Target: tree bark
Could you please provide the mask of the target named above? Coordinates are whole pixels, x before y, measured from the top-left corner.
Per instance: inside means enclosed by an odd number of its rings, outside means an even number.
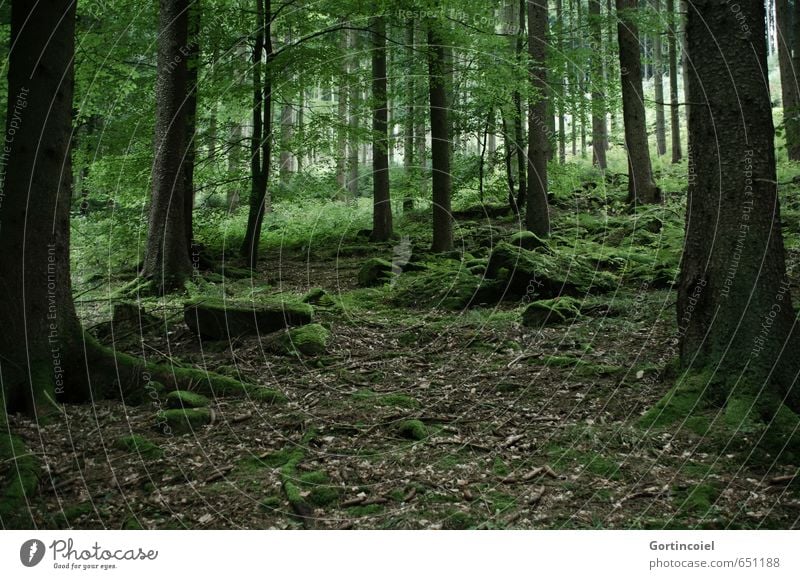
[[[347,143],[348,139],[347,128],[348,92],[349,69],[346,58],[344,58],[337,93],[337,119],[339,124],[337,130],[336,161],[336,170],[337,184],[340,191],[345,191],[347,183]],[[341,33],[340,44],[342,53],[346,55],[348,50],[348,31],[342,29]]]
[[[372,44],[372,108],[373,184],[373,226],[370,239],[377,242],[386,241],[392,236],[392,211],[390,193],[388,148],[389,144],[388,132],[386,34],[385,21],[383,17],[374,17],[371,22]]]
[[[662,52],[663,44],[660,27],[653,35],[653,70],[656,122],[656,148],[658,157],[666,154],[666,133],[663,76],[663,56]],[[654,0],[654,8],[656,13],[660,16],[662,5],[660,0]]]
[[[781,84],[782,104],[784,119],[785,139],[788,158],[795,161],[800,160],[800,122],[798,122],[800,115],[800,98],[798,94],[798,72],[794,67],[792,51],[793,45],[793,38],[800,23],[793,23],[792,10],[789,4],[789,0],[776,0],[775,8],[778,36],[778,54]],[[795,6],[799,5],[795,1]],[[795,12],[800,12],[795,8]]]
[[[195,202],[194,171],[197,154],[197,141],[196,137],[197,125],[198,80],[200,61],[201,0],[196,0],[188,7],[188,42],[186,46],[187,56],[187,93],[185,105],[186,111],[186,151],[183,163],[184,187],[185,227],[186,241],[190,259],[192,259],[193,231],[193,213]]]
[[[529,35],[528,49],[530,82],[536,93],[536,101],[529,104],[528,187],[528,199],[526,211],[526,227],[532,232],[541,237],[549,237],[550,227],[548,209],[548,182],[547,165],[550,146],[548,135],[548,105],[546,96],[548,92],[546,60],[548,7],[547,0],[528,0],[527,5],[527,16]]]
[[[270,205],[268,186],[270,169],[272,134],[272,87],[270,65],[272,50],[271,25],[271,0],[256,0],[256,27],[254,35],[253,68],[253,133],[251,139],[251,189],[249,203],[248,222],[240,254],[247,259],[249,267],[253,269],[257,266],[259,245],[262,224],[265,213],[269,211]],[[261,76],[263,55],[266,51],[266,59],[263,82]]]
[[[754,403],[756,412],[773,413],[783,400],[795,411],[800,407],[798,391],[792,390],[799,368],[794,330],[795,316],[787,281],[776,178],[773,124],[769,88],[763,77],[767,68],[764,4],[760,2],[740,3],[738,12],[730,10],[726,0],[690,1],[687,28],[688,51],[691,57],[690,94],[696,95],[690,118],[689,139],[693,166],[701,168],[689,181],[686,234],[677,301],[680,338],[680,358],[684,368],[709,372],[701,397],[717,408],[744,398]]]
[[[152,281],[159,294],[182,288],[191,271],[186,215],[188,206],[184,166],[189,109],[187,102],[188,74],[187,52],[188,38],[189,0],[160,0],[156,90],[155,153],[152,175],[152,192],[150,206],[148,235],[142,275]]]
[[[672,164],[679,163],[682,159],[682,152],[679,110],[678,75],[678,67],[676,33],[676,20],[674,0],[667,0],[667,8],[669,28],[668,35],[668,50],[670,85],[670,104],[671,136]]]
[[[416,90],[413,66],[415,59],[414,43],[415,39],[415,26],[413,18],[406,23],[405,36],[405,54],[409,72],[406,78],[406,109],[403,127],[404,134],[403,147],[403,159],[404,171],[407,178],[411,178],[415,171],[415,116],[416,112],[415,105],[415,98]],[[411,211],[415,205],[412,197],[408,196],[403,199],[403,211]]]
[[[625,138],[628,161],[628,201],[633,204],[646,204],[660,202],[660,192],[653,179],[647,136],[642,84],[642,71],[638,28],[631,16],[637,5],[636,0],[616,0],[618,23],[618,32]]]
[[[591,59],[592,92],[591,96],[592,102],[592,139],[593,161],[596,166],[603,171],[607,169],[606,148],[606,121],[605,88],[603,64],[603,53],[601,7],[601,0],[589,0],[588,13],[592,44]]]
[[[446,89],[444,47],[434,22],[428,22],[428,58],[429,76],[432,172],[433,204],[433,236],[432,251],[437,252],[445,252],[453,249],[452,220],[450,200],[451,196],[451,177],[450,170],[451,148],[449,139],[448,104]]]
[[[348,99],[349,117],[348,123],[351,136],[348,143],[348,157],[347,168],[348,172],[347,187],[351,197],[354,199],[359,195],[359,141],[356,137],[360,124],[360,112],[361,94],[360,89],[354,82]],[[359,41],[358,33],[354,30],[350,30],[348,36],[349,47],[351,54],[357,53]],[[351,72],[357,70],[357,63],[353,56],[348,59],[348,68]]]

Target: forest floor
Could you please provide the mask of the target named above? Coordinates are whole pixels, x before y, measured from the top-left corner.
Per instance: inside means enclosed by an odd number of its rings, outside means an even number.
[[[315,320],[331,329],[333,338],[322,356],[278,355],[266,350],[257,335],[229,341],[200,340],[182,323],[182,298],[142,300],[143,309],[162,318],[160,326],[147,331],[115,329],[118,348],[154,361],[177,361],[280,390],[287,399],[277,404],[237,398],[214,399],[214,422],[186,434],[164,434],[153,421],[161,399],[134,406],[114,401],[65,406],[62,418],[44,426],[15,415],[10,426],[47,465],[38,494],[29,506],[35,525],[46,528],[317,528],[321,529],[518,528],[800,528],[800,501],[795,466],[746,458],[684,423],[667,430],[643,430],[635,421],[673,386],[677,339],[675,292],[666,285],[635,278],[596,298],[601,306],[565,324],[530,329],[519,322],[525,303],[517,298],[470,308],[447,308],[440,300],[412,308],[396,300],[401,283],[361,289],[356,281],[360,267],[371,255],[391,259],[393,244],[359,244],[352,235],[345,244],[319,249],[270,250],[255,277],[218,284],[221,294],[251,298],[263,290],[299,295],[319,286],[335,298],[325,307],[315,307]],[[507,217],[459,222],[458,240],[488,225],[501,237],[519,229],[516,219]],[[100,335],[109,315],[101,306],[82,317]],[[119,443],[132,435],[144,437],[137,450]]]

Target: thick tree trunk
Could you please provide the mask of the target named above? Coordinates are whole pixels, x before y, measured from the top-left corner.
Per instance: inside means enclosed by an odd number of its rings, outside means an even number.
[[[261,229],[265,213],[269,211],[270,203],[268,188],[272,144],[272,91],[271,74],[269,66],[272,52],[271,25],[271,0],[256,0],[256,29],[254,37],[253,66],[253,133],[251,139],[251,189],[249,203],[248,222],[240,254],[246,258],[250,268],[255,268],[257,264]],[[266,50],[266,61],[263,83],[261,77],[262,59]]]
[[[184,168],[189,107],[187,103],[188,69],[185,52],[188,42],[189,0],[160,0],[158,47],[158,67],[156,87],[155,152],[152,176],[152,190],[149,218],[149,229],[142,275],[152,281],[158,294],[181,288],[191,271],[186,218],[188,204]]]
[[[789,4],[789,0],[776,0],[775,8],[778,36],[778,52],[781,84],[782,104],[784,119],[785,137],[787,153],[790,160],[800,160],[800,99],[798,93],[798,71],[793,68],[794,63],[792,54],[793,40],[800,23],[793,24],[792,11]],[[795,7],[800,3],[795,2]]]
[[[693,164],[700,169],[689,183],[686,234],[677,301],[680,341],[680,358],[684,368],[700,375],[698,380],[685,379],[674,395],[664,400],[657,412],[693,397],[717,414],[720,407],[727,406],[725,420],[735,420],[734,428],[750,427],[753,418],[769,423],[778,411],[783,412],[773,426],[790,430],[798,425],[797,416],[790,418],[782,402],[797,410],[800,396],[793,387],[799,367],[794,329],[795,316],[786,273],[776,178],[774,132],[769,91],[763,75],[767,69],[764,4],[760,2],[740,3],[738,11],[732,11],[725,0],[690,1],[687,28],[688,50],[691,57],[690,93],[696,96],[689,123],[689,140]],[[788,445],[797,451],[798,433],[791,433],[777,441],[778,452]],[[756,442],[768,442],[754,435]]]
[[[390,195],[388,148],[387,87],[386,32],[384,17],[374,17],[371,22],[372,50],[372,117],[373,175],[373,226],[370,241],[386,241],[392,236],[392,211]]]
[[[547,122],[548,110],[547,97],[547,80],[546,57],[548,7],[547,0],[532,0],[527,2],[527,18],[529,34],[528,48],[530,81],[537,94],[537,101],[529,104],[528,183],[526,217],[526,227],[540,237],[547,237],[550,232],[547,195],[548,187],[547,160],[550,147]]]
[[[618,31],[625,139],[628,161],[628,183],[629,202],[633,204],[657,203],[660,199],[660,192],[653,179],[646,127],[645,113],[642,84],[642,71],[638,29],[632,17],[637,4],[636,0],[616,0],[618,23]]]
[[[606,151],[606,138],[605,81],[604,77],[601,9],[601,0],[589,0],[588,13],[592,44],[591,59],[592,94],[592,139],[593,161],[596,166],[603,171],[607,168]]]
[[[660,28],[653,35],[653,74],[655,98],[656,126],[656,148],[658,157],[666,154],[666,133],[663,76],[663,60],[662,49],[663,45]],[[660,16],[662,5],[660,0],[654,0],[654,8],[656,13]]]
[[[428,57],[429,75],[432,171],[433,205],[433,237],[432,250],[436,252],[445,252],[453,249],[452,220],[450,200],[451,196],[451,178],[450,169],[451,147],[449,140],[448,104],[445,74],[445,57],[443,44],[435,27],[438,23],[428,22]]]
[[[678,75],[678,67],[676,33],[676,20],[674,0],[667,0],[667,9],[669,26],[668,39],[668,52],[670,84],[670,104],[671,136],[672,164],[679,163],[682,159],[682,152],[679,110]]]

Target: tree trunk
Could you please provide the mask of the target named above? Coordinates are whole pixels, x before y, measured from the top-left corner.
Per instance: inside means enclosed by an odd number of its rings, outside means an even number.
[[[337,107],[337,119],[339,124],[337,130],[336,161],[336,170],[337,184],[340,191],[345,191],[347,183],[347,142],[348,138],[347,129],[347,115],[348,105],[347,101],[349,76],[349,67],[345,58],[341,67],[342,68],[337,93],[338,102]],[[348,50],[348,39],[346,30],[342,30],[340,42],[342,53],[346,55]]]
[[[671,136],[672,162],[674,164],[679,163],[682,159],[681,136],[679,110],[678,75],[677,45],[676,38],[676,20],[674,0],[667,0],[667,8],[669,28],[668,37],[668,51],[670,83],[670,102]]]
[[[294,171],[294,157],[291,150],[294,137],[294,129],[295,115],[294,108],[291,101],[292,96],[290,88],[290,82],[283,85],[286,89],[283,95],[283,103],[280,109],[280,144],[279,167],[279,179],[282,184],[288,183]],[[283,41],[286,46],[291,43],[291,34],[287,31]]]
[[[732,428],[753,427],[752,419],[770,422],[777,412],[782,412],[774,426],[782,429],[790,422],[789,432],[777,440],[777,450],[798,446],[797,417],[780,405],[784,402],[797,412],[800,398],[794,386],[798,370],[797,345],[793,329],[796,320],[786,275],[775,167],[774,132],[768,84],[763,81],[767,65],[765,36],[765,10],[763,2],[740,3],[738,11],[731,11],[726,0],[691,1],[687,28],[688,50],[691,57],[690,93],[696,95],[688,129],[692,163],[701,170],[689,181],[686,235],[677,300],[681,364],[696,375],[684,379],[675,392],[654,409],[653,415],[668,411],[685,421],[687,409],[708,408],[717,416],[725,406],[725,421],[736,420]],[[757,434],[752,439],[769,443]],[[677,404],[689,405],[679,412]]]
[[[664,100],[662,40],[660,26],[653,36],[653,74],[655,94],[656,130],[656,146],[658,156],[662,156],[666,154],[666,136]],[[660,15],[662,6],[660,0],[654,0],[654,7],[656,14]]]
[[[438,23],[428,22],[428,60],[429,74],[432,171],[433,207],[433,238],[432,249],[435,253],[453,250],[452,221],[450,200],[451,194],[451,178],[450,169],[451,147],[449,141],[448,103],[444,68],[445,64],[445,57],[443,44],[435,27]]]
[[[547,237],[550,232],[547,195],[548,189],[547,163],[550,146],[548,135],[547,117],[548,115],[546,62],[548,5],[546,0],[532,0],[527,2],[527,16],[529,35],[528,49],[530,82],[537,94],[537,102],[529,104],[528,189],[527,193],[528,197],[526,212],[526,227],[532,232],[541,237]]]
[[[189,108],[186,101],[188,72],[187,59],[184,53],[188,44],[189,0],[161,0],[159,13],[158,66],[156,85],[155,152],[152,176],[152,192],[149,217],[149,228],[142,275],[152,281],[157,292],[164,293],[181,288],[191,271],[186,219],[187,207],[184,166]]]
[[[793,66],[793,59],[792,52],[794,31],[798,28],[798,24],[792,25],[792,9],[790,9],[789,0],[776,0],[775,11],[778,34],[778,52],[781,84],[782,104],[784,119],[785,139],[788,158],[795,161],[800,160],[800,122],[798,122],[800,100],[798,94],[798,82],[797,73]],[[800,3],[796,2],[795,7]]]
[[[200,61],[201,0],[196,0],[188,7],[188,43],[186,47],[187,73],[187,94],[185,103],[186,115],[186,151],[183,163],[185,227],[186,242],[189,249],[189,258],[192,259],[193,232],[193,213],[195,201],[194,172],[196,159],[197,143],[196,135],[197,127],[198,80]]]
[[[373,135],[372,139],[373,153],[373,226],[370,240],[380,242],[388,240],[392,234],[392,210],[390,196],[388,149],[389,141],[388,134],[386,36],[385,21],[383,17],[374,17],[371,22],[372,50],[372,98],[373,114],[372,123]]]
[[[603,63],[603,53],[601,7],[600,0],[589,0],[588,14],[592,45],[591,57],[592,97],[592,139],[593,161],[596,166],[603,171],[607,168],[606,151],[606,130],[605,89]]]
[[[228,158],[228,179],[238,179],[240,175],[239,170],[241,159],[241,151],[242,127],[240,123],[234,121],[230,129],[230,138]],[[232,181],[228,186],[226,204],[229,212],[233,212],[239,207],[241,187],[238,181]]]
[[[633,204],[657,203],[660,199],[660,192],[653,179],[647,136],[642,84],[642,73],[638,29],[632,17],[637,4],[636,0],[616,0],[618,23],[618,30],[625,141],[628,160],[628,201]]]
[[[403,128],[404,132],[403,149],[403,162],[405,175],[409,180],[416,170],[414,156],[415,148],[415,98],[416,88],[413,67],[415,60],[414,42],[415,34],[415,27],[413,18],[406,23],[405,36],[405,54],[410,73],[406,78],[406,110]],[[403,201],[403,211],[411,211],[414,206],[414,199],[408,195]]]
[[[354,199],[359,195],[359,141],[357,137],[360,124],[360,88],[356,83],[352,83],[352,86],[348,101],[349,109],[349,118],[348,122],[349,126],[350,137],[348,145],[348,157],[347,168],[348,172],[347,187],[351,197]],[[349,49],[351,54],[357,53],[358,47],[358,33],[354,30],[350,30],[348,35]],[[357,70],[358,64],[352,56],[348,60],[348,69],[352,72]]]
[[[253,133],[251,139],[251,189],[249,203],[248,222],[240,254],[247,259],[249,267],[253,269],[257,266],[260,236],[264,215],[269,210],[270,202],[268,191],[268,186],[270,167],[272,134],[272,88],[270,66],[272,51],[271,24],[271,0],[256,0],[256,28],[254,40],[253,63]],[[266,59],[263,83],[261,79],[262,57],[266,50]]]
[[[689,8],[688,0],[680,0],[681,26],[681,43],[682,47],[681,60],[681,66],[683,81],[684,94],[683,98],[684,104],[684,112],[687,125],[688,126],[691,107],[690,106],[689,78],[690,68],[689,55],[687,49],[686,27],[687,23],[687,16]]]

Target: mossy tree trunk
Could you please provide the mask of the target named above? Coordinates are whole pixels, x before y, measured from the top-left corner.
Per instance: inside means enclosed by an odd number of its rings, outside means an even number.
[[[389,149],[388,124],[386,35],[385,18],[379,16],[372,19],[371,26],[372,50],[372,99],[373,187],[373,226],[370,241],[386,241],[392,236],[392,211],[390,195],[388,147]]]
[[[194,0],[189,7],[188,25],[187,68],[186,125],[186,151],[183,164],[185,216],[185,233],[187,246],[190,250],[189,255],[191,260],[191,249],[193,242],[193,215],[195,199],[194,174],[197,151],[197,117],[198,85],[200,61],[200,48],[201,0]]]
[[[689,123],[689,139],[694,167],[703,168],[690,179],[685,243],[677,302],[680,333],[680,355],[683,367],[690,370],[710,370],[716,375],[704,394],[722,406],[732,396],[748,395],[777,402],[784,400],[796,411],[800,406],[798,393],[791,390],[799,368],[793,327],[795,315],[787,282],[776,179],[774,133],[769,90],[762,73],[767,69],[764,3],[740,3],[740,11],[731,11],[726,0],[707,0],[689,3],[687,38],[692,65],[689,80],[690,94],[696,95]]]
[[[187,56],[189,9],[189,0],[160,0],[156,91],[155,152],[152,175],[152,189],[148,227],[148,235],[142,275],[152,281],[158,294],[182,288],[191,271],[190,250],[187,242],[186,199],[184,164],[187,144],[187,131],[189,108],[187,101],[188,73]]]
[[[625,139],[628,161],[628,188],[629,202],[633,204],[644,204],[655,203],[660,200],[660,192],[653,179],[650,155],[648,144],[642,82],[642,68],[638,27],[633,16],[637,5],[637,0],[616,0],[618,23],[619,54],[620,62]]]
[[[550,234],[550,226],[547,194],[548,190],[548,180],[547,165],[550,146],[548,135],[548,92],[546,62],[548,4],[546,0],[534,0],[527,3],[527,16],[529,35],[528,49],[530,82],[536,92],[535,101],[529,104],[529,113],[528,198],[526,213],[526,227],[541,238]]]
[[[444,70],[445,57],[443,44],[435,22],[428,22],[428,56],[430,99],[431,141],[433,204],[433,238],[432,249],[436,252],[452,251],[453,243],[451,205],[451,176],[450,172],[451,148],[449,140],[448,103]]]

